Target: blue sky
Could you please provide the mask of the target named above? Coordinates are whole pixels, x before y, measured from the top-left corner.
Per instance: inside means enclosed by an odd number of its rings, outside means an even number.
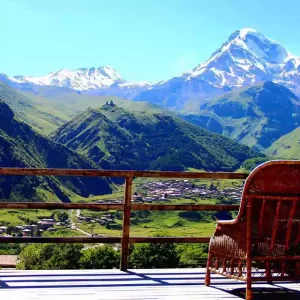
[[[291,53],[300,56],[300,1],[295,0],[149,0],[0,0],[0,24],[1,28],[0,71],[10,75],[30,75],[39,76],[63,68],[96,67],[102,65],[112,66],[126,79],[130,81],[148,80],[154,82],[172,77],[192,68],[209,57],[235,30],[246,27],[252,27],[284,45]]]

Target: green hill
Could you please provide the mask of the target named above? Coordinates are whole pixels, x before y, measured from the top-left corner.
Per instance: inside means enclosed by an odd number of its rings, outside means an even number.
[[[60,126],[75,117],[77,114],[82,112],[89,108],[97,108],[107,102],[112,100],[119,106],[132,111],[145,111],[160,112],[162,109],[154,105],[144,102],[135,102],[122,99],[118,97],[110,96],[106,96],[88,95],[65,88],[58,89],[50,86],[40,87],[36,87],[34,91],[18,91],[0,82],[0,98],[12,108],[18,118],[28,124],[41,134],[48,135]]]
[[[96,164],[84,158],[78,154],[62,145],[56,143],[37,133],[29,126],[15,117],[13,112],[6,103],[0,101],[0,167],[21,167],[44,168],[82,168],[86,169],[97,168]],[[29,201],[46,200],[55,200],[70,201],[70,198],[76,195],[87,197],[91,194],[100,194],[112,192],[108,181],[100,178],[72,177],[38,177],[6,176],[1,178],[0,183],[0,199],[29,200]]]
[[[47,93],[43,96],[29,92],[25,92],[24,94],[38,103],[42,103],[43,100],[46,99],[47,103],[50,103],[56,107],[65,114],[69,117],[73,117],[77,114],[82,112],[89,108],[97,108],[112,100],[117,105],[131,111],[141,111],[145,110],[156,111],[162,111],[162,109],[156,105],[145,102],[136,102],[128,100],[123,99],[115,96],[91,95],[72,92],[65,91],[64,93],[51,94]]]
[[[19,119],[25,122],[38,131],[43,134],[48,134],[64,123],[71,119],[72,116],[68,116],[67,109],[62,109],[61,105],[50,101],[45,98],[36,96],[31,93],[24,93],[16,90],[0,82],[0,99],[9,105]]]
[[[200,106],[200,112],[195,114],[186,114],[181,116],[186,120],[211,131],[221,134],[238,142],[260,150],[263,150],[271,146],[271,144],[283,135],[290,132],[300,125],[300,100],[290,90],[280,85],[270,82],[266,83],[226,94]]]
[[[244,160],[258,156],[256,152],[247,147],[216,134],[207,131],[171,115],[150,111],[129,111],[117,106],[105,105],[98,109],[89,109],[62,126],[50,136],[53,140],[62,144],[85,155],[104,168],[115,169],[166,170],[183,170],[189,168],[201,169],[213,171],[219,170],[230,171],[237,169]]]
[[[298,127],[298,128],[276,140],[266,151],[267,154],[281,158],[292,159],[300,159],[300,127]]]

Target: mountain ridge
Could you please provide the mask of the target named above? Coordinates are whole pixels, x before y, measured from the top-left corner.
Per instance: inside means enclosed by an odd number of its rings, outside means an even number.
[[[59,128],[50,136],[54,141],[62,144],[86,156],[107,169],[169,170],[184,170],[190,168],[202,169],[211,171],[218,170],[233,170],[239,167],[243,161],[249,158],[258,156],[259,154],[247,147],[238,144],[221,136],[207,131],[173,116],[157,112],[130,112],[117,106],[104,105],[98,109],[91,109],[87,110]]]
[[[46,168],[70,168],[95,169],[100,167],[96,164],[64,146],[53,141],[35,132],[30,126],[16,118],[14,113],[6,103],[0,101],[0,167]],[[6,176],[0,180],[0,199],[6,199],[36,201],[44,201],[49,198],[58,201],[69,202],[72,197],[78,195],[83,197],[87,197],[91,194],[111,193],[111,189],[109,181],[101,178],[73,177],[50,177]]]
[[[191,114],[185,114],[181,115],[182,118],[197,125],[213,132],[219,133],[240,143],[255,147],[258,151],[263,151],[270,146],[275,140],[297,128],[300,124],[300,102],[299,98],[284,86],[271,82],[266,82],[260,85],[254,85],[250,87],[241,89],[219,96],[212,100],[201,105],[199,112]]]
[[[107,89],[116,88],[125,89],[145,88],[149,87],[153,84],[149,82],[127,82],[116,70],[109,66],[99,66],[101,67],[80,68],[72,70],[70,69],[61,69],[57,71],[51,72],[44,76],[39,77],[18,75],[16,76],[8,76],[2,72],[0,75],[0,80],[14,87],[22,89],[27,89],[34,88],[34,86],[54,86],[64,88],[68,88],[77,91],[92,91],[102,89]]]
[[[233,33],[225,43],[210,56],[210,58],[197,66],[191,71],[165,81],[159,85],[154,85],[149,89],[141,92],[135,96],[134,100],[146,100],[158,105],[175,109],[185,109],[186,103],[190,100],[201,104],[225,92],[233,91],[238,88],[245,87],[262,82],[271,81],[281,84],[292,90],[294,93],[299,94],[300,74],[300,58],[289,53],[283,46],[267,37],[254,29],[246,28]],[[192,85],[192,89],[188,88]]]
[[[137,101],[146,101],[167,108],[176,110],[185,108],[187,101],[195,101],[200,104],[216,96],[233,90],[262,82],[271,81],[283,85],[292,90],[295,94],[300,95],[300,58],[290,53],[279,43],[269,38],[255,29],[246,28],[235,31],[206,61],[200,63],[191,71],[154,84],[146,82],[138,83],[129,83],[111,67],[103,66],[96,68],[82,68],[74,70],[63,69],[41,77],[23,76],[16,76],[10,77],[4,74],[0,74],[0,80],[17,89],[34,91],[38,93],[37,86],[51,86],[61,88],[68,88],[81,93],[96,95],[112,95]]]

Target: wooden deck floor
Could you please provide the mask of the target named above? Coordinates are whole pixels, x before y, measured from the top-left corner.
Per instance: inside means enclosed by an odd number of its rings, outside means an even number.
[[[61,300],[110,299],[108,300],[127,299],[152,300],[157,299],[208,299],[220,299],[224,300],[231,299],[244,299],[245,284],[216,275],[212,276],[212,286],[206,287],[204,283],[205,269],[200,269],[175,269],[131,270],[126,272],[122,272],[118,270],[83,270],[61,271],[30,271],[0,270],[0,299],[9,299],[7,300],[22,299]],[[300,283],[277,283],[273,285],[263,284],[254,284],[256,299],[300,299]]]

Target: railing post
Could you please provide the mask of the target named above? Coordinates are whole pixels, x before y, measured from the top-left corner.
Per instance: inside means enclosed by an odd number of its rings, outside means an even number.
[[[124,271],[126,270],[128,266],[129,246],[129,242],[130,222],[131,202],[132,192],[132,177],[126,177],[125,181],[124,202],[123,223],[122,245],[121,252],[121,263],[120,268],[123,272]]]

